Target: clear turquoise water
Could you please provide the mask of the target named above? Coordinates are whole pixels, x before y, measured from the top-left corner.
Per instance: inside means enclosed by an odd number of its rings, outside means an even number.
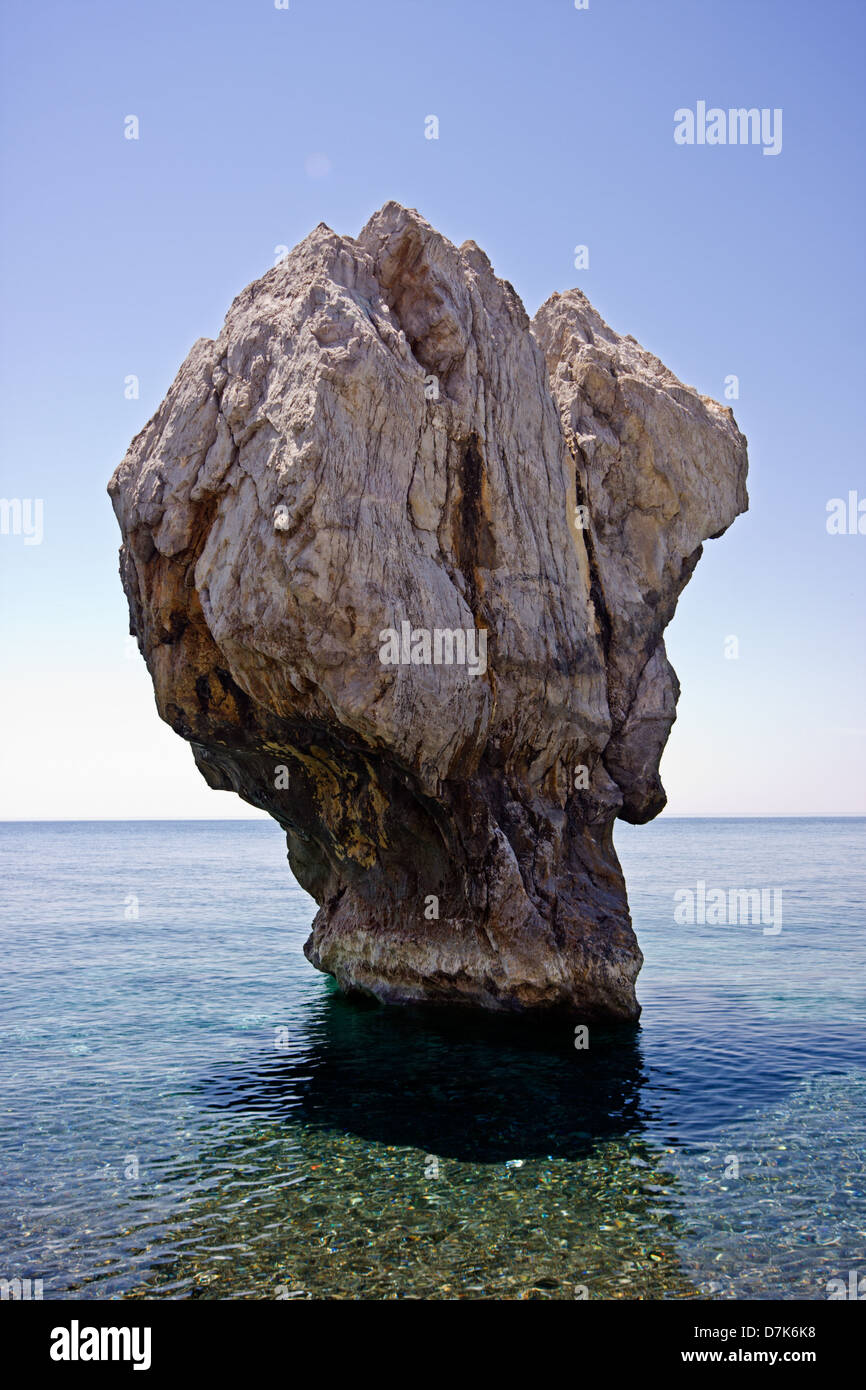
[[[0,1277],[43,1278],[44,1297],[189,1297],[696,1298],[825,1298],[827,1280],[866,1268],[866,1070],[864,909],[866,824],[864,820],[662,821],[616,830],[644,964],[639,1027],[594,1032],[584,1053],[564,1029],[545,1036],[489,1020],[461,1022],[346,1002],[301,954],[314,906],[290,877],[280,830],[266,822],[0,825],[2,981],[0,988]],[[674,923],[673,893],[702,879],[711,887],[782,887],[783,931],[766,937],[759,925],[686,927]]]

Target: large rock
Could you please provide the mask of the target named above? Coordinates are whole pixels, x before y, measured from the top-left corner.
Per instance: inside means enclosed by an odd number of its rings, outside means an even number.
[[[266,810],[285,829],[292,872],[320,904],[305,953],[343,986],[385,999],[530,1011],[566,1010],[575,1019],[638,1016],[634,984],[641,962],[610,830],[616,816],[647,820],[665,804],[657,769],[679,693],[661,638],[706,538],[720,534],[745,507],[746,445],[729,412],[684,386],[632,339],[613,334],[577,290],[550,298],[531,324],[518,297],[472,241],[457,249],[415,212],[389,202],[353,241],[321,226],[234,301],[218,340],[198,340],[158,412],[133,442],[109,487],[122,532],[121,575],[162,718],[188,741],[205,780]]]

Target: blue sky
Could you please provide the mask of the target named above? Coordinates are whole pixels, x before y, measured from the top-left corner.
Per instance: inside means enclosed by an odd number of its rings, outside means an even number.
[[[825,504],[854,490],[866,499],[863,408],[864,237],[862,80],[866,9],[858,0],[595,0],[582,12],[570,0],[416,3],[244,0],[148,0],[26,4],[4,4],[0,88],[3,208],[0,214],[2,497],[44,499],[43,543],[0,535],[5,733],[0,818],[239,816],[243,803],[205,788],[186,746],[158,721],[144,665],[128,651],[125,601],[115,572],[118,534],[104,486],[131,439],[155,409],[196,337],[216,336],[232,297],[321,220],[350,235],[389,197],[416,207],[454,242],[475,238],[532,312],[552,292],[578,283],[614,328],[633,335],[700,392],[722,399],[727,375],[739,376],[736,416],[751,445],[750,510],[721,541],[709,543],[668,633],[668,649],[683,685],[679,717],[661,767],[672,814],[866,813],[864,582],[866,535],[828,535]],[[673,112],[697,104],[783,109],[783,151],[768,158],[758,146],[677,146]],[[575,245],[589,246],[589,268],[574,269]],[[124,399],[125,377],[139,377],[140,399]],[[139,117],[140,139],[124,139],[126,116]],[[427,115],[439,117],[439,140],[424,139]],[[725,659],[725,639],[738,636],[739,658]]]

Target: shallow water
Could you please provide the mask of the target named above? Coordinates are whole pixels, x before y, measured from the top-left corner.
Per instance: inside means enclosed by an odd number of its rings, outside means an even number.
[[[864,1023],[864,820],[689,821],[666,818],[645,827],[618,826],[616,835],[645,962],[638,990],[644,1010],[639,1026],[591,1031],[589,1050],[578,1051],[565,1027],[543,1035],[494,1020],[458,1021],[346,1001],[301,955],[314,907],[289,874],[282,834],[269,822],[0,825],[3,951],[0,1170],[0,1278],[42,1278],[45,1297],[825,1298],[827,1280],[866,1270],[866,1034]],[[688,926],[674,921],[674,893],[701,880],[711,887],[781,887],[784,925],[776,936],[759,924]]]

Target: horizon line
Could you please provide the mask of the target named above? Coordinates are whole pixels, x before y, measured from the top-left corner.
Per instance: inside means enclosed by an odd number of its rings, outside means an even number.
[[[0,818],[0,825],[23,824],[146,824],[150,823],[227,824],[237,824],[267,822],[277,825],[277,821],[266,812],[259,816],[235,817],[226,816],[218,817],[199,816],[195,817],[146,816],[128,817],[30,817]],[[767,812],[751,813],[661,813],[649,821],[641,823],[628,822],[619,817],[614,818],[625,824],[648,825],[661,820],[743,820],[750,819],[765,820],[866,819],[866,811],[856,812],[816,812],[782,813]]]

